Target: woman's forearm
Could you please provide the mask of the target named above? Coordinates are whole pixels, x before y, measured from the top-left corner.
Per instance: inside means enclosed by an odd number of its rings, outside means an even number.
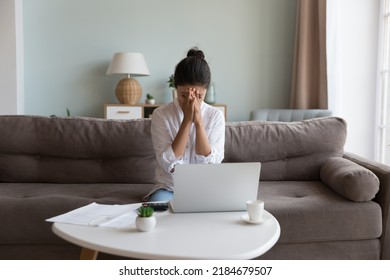
[[[184,155],[188,140],[191,126],[192,122],[184,120],[181,124],[178,132],[173,142],[172,143],[172,148],[174,152],[176,157],[180,158]]]
[[[202,123],[203,122],[198,122],[200,123],[196,123],[195,128],[196,126],[196,137],[195,150],[196,154],[204,156],[208,156],[211,152],[211,149],[206,132]]]

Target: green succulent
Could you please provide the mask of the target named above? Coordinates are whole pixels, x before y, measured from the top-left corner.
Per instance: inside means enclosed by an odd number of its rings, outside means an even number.
[[[169,87],[174,88],[175,86],[174,79],[174,75],[173,74],[168,78],[170,79],[166,82],[169,84]]]
[[[149,217],[153,216],[154,210],[154,208],[148,205],[143,205],[139,208],[138,209],[138,216],[141,217]]]
[[[150,99],[154,99],[154,97],[148,93],[147,92],[146,98],[150,100]]]

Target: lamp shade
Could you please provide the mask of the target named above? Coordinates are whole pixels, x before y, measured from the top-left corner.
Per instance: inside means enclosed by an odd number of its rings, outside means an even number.
[[[115,53],[109,66],[107,71],[107,75],[118,74],[128,74],[136,76],[146,76],[150,75],[150,73],[143,54],[139,53],[133,53],[119,52]]]

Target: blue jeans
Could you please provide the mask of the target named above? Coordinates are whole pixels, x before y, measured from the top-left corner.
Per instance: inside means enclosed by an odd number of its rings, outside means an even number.
[[[173,197],[173,192],[170,191],[165,189],[160,189],[154,192],[154,193],[150,195],[150,197],[149,201],[153,202],[156,201],[170,201]]]

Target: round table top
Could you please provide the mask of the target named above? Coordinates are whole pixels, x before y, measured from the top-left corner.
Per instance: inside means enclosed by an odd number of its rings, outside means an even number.
[[[53,223],[53,232],[62,238],[77,245],[93,250],[120,256],[141,259],[252,259],[265,253],[276,243],[280,235],[280,226],[275,217],[267,211],[264,211],[262,223],[252,224],[245,222],[242,218],[247,212],[219,212],[197,213],[187,213],[173,214],[170,210],[156,214],[157,223],[155,228],[149,232],[141,232],[137,230],[135,224],[119,229],[103,227],[94,227],[57,223]]]

